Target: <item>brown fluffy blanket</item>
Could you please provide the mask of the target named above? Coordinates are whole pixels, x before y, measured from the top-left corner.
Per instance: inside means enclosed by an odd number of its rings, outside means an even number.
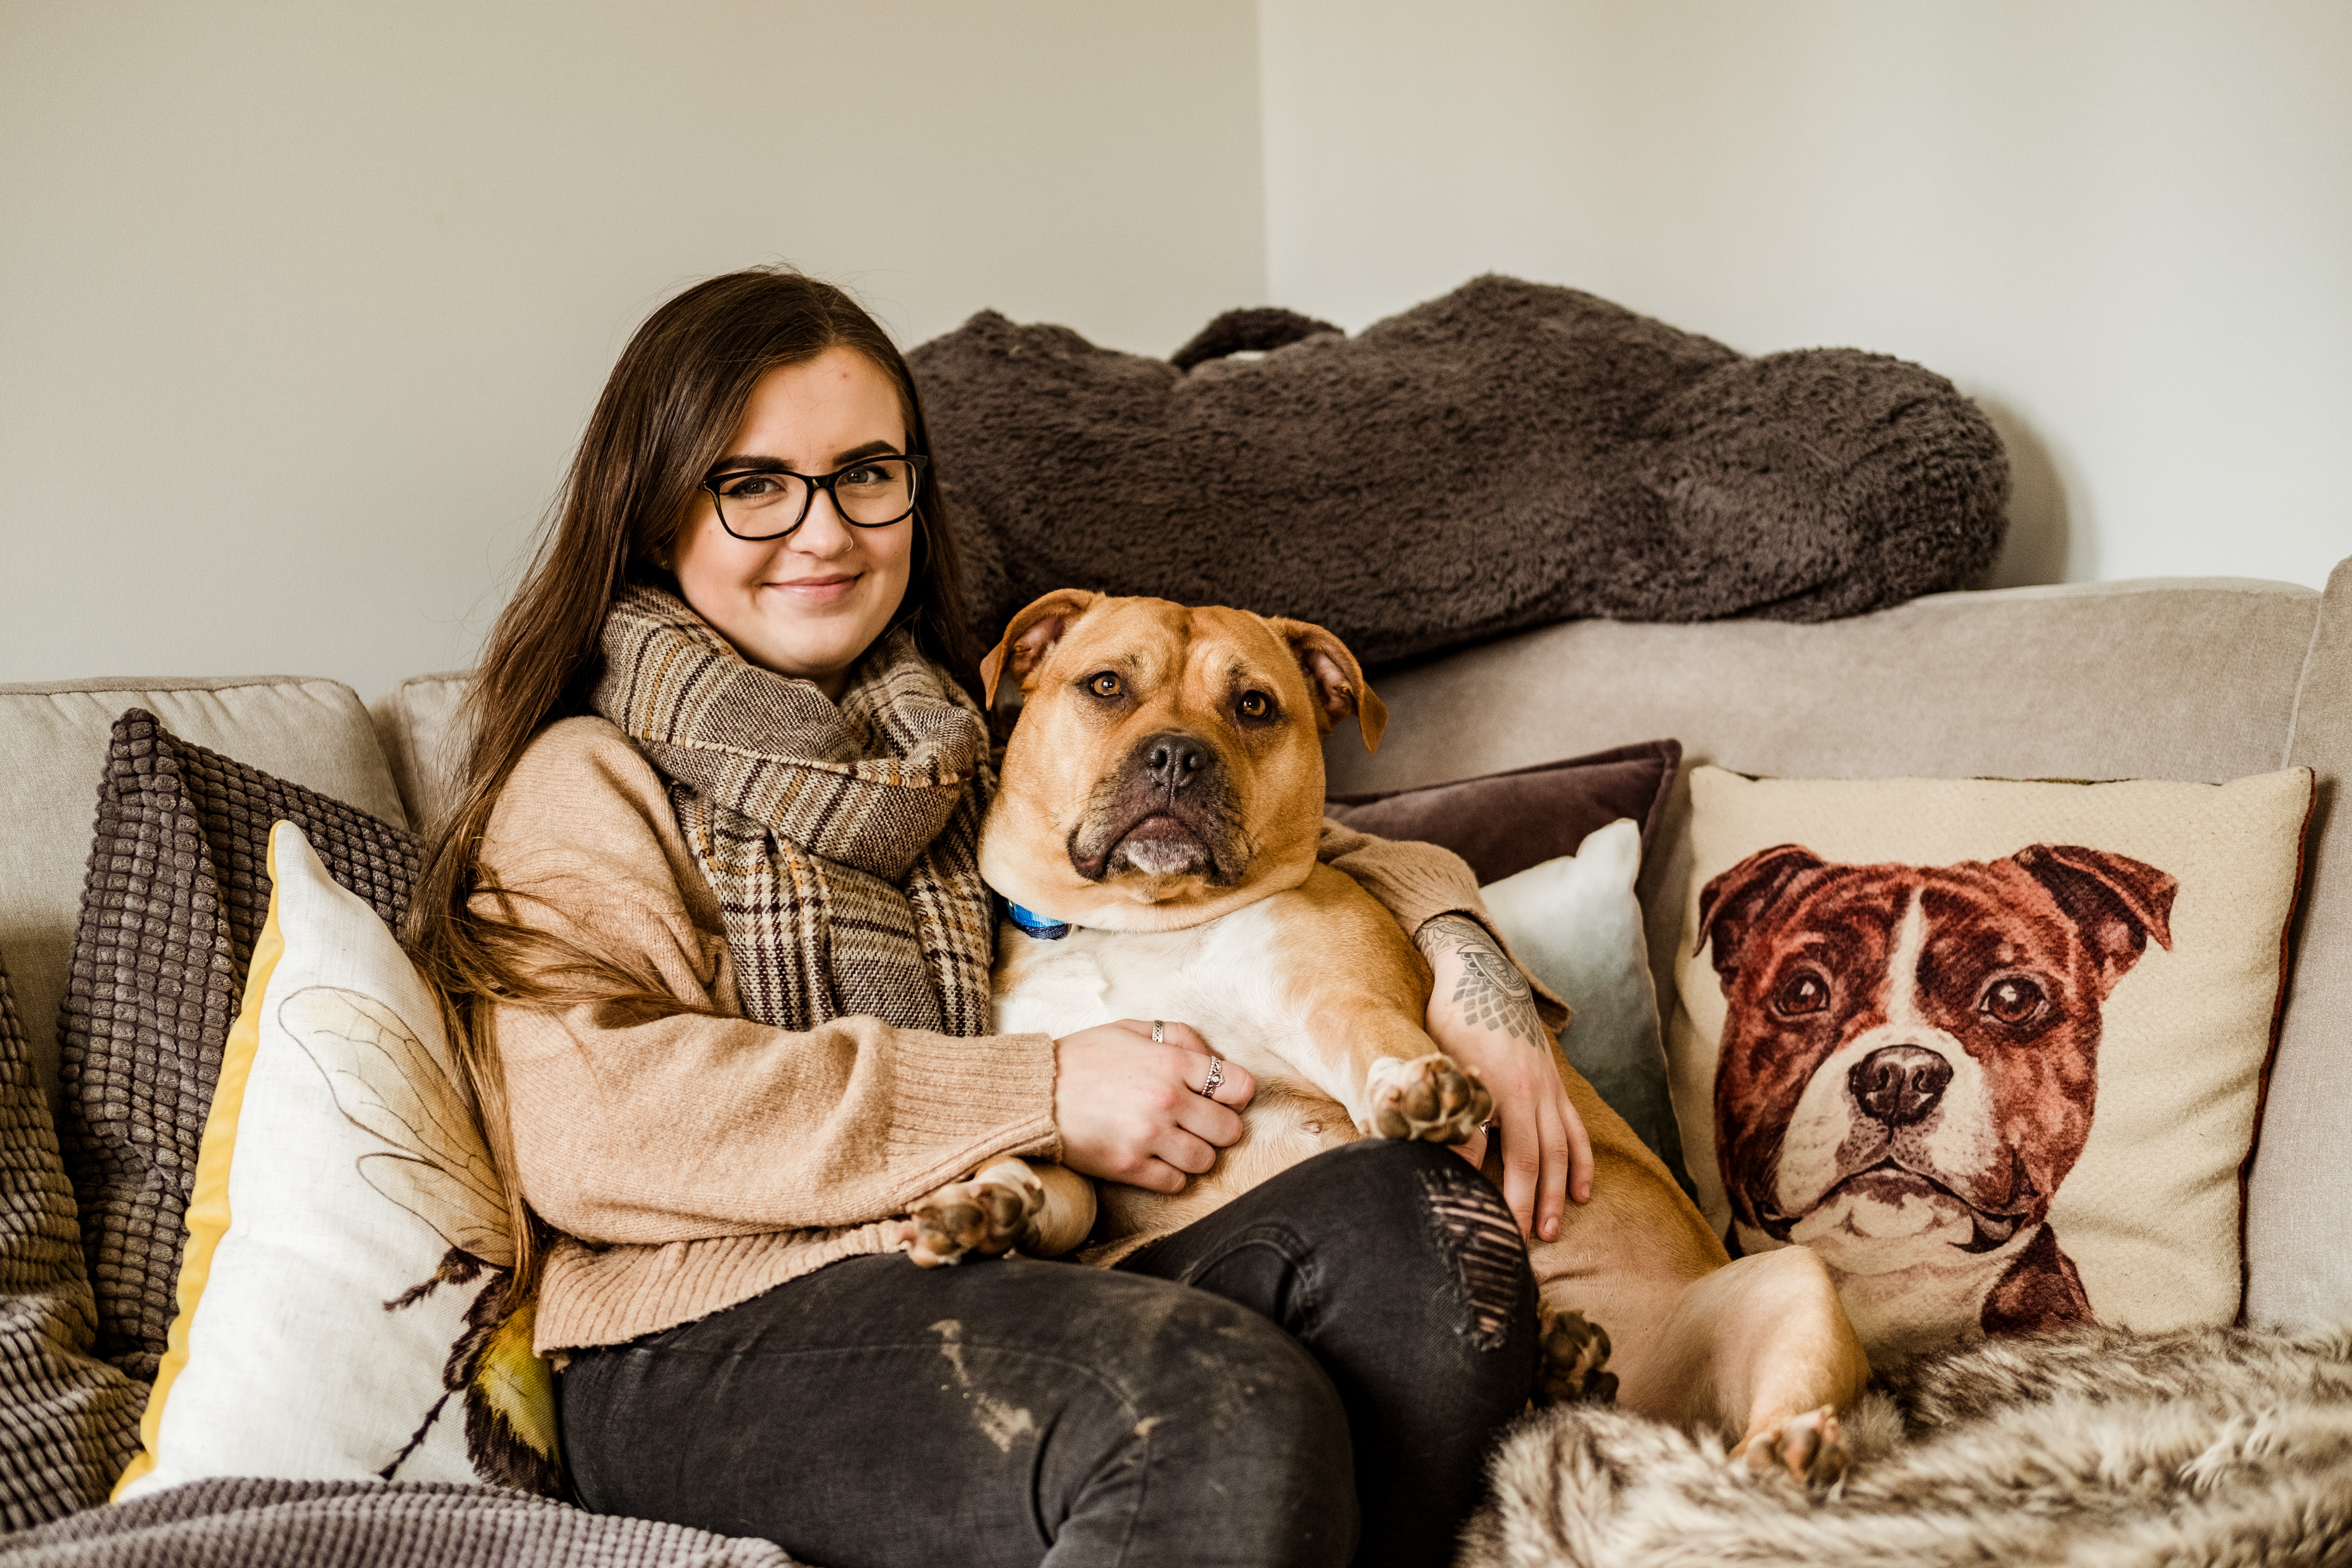
[[[2046,1338],[1992,1341],[1911,1366],[1850,1415],[1856,1466],[1835,1490],[1808,1492],[1784,1478],[1757,1479],[1676,1430],[1600,1406],[1560,1406],[1524,1424],[1496,1456],[1495,1499],[1473,1523],[1456,1563],[1465,1568],[1952,1568],[2063,1563],[2123,1568],[2195,1563],[2327,1567],[2352,1563],[2352,1329],[2297,1338],[2226,1330],[2147,1336],[2096,1327]]]
[[[1169,362],[1097,348],[1069,330],[982,314],[911,353],[932,441],[973,556],[975,621],[984,645],[1034,595],[1069,584],[1299,616],[1331,627],[1368,661],[1389,661],[1575,616],[1683,622],[1746,615],[1809,621],[1856,614],[1977,580],[2003,541],[2009,471],[2000,442],[1979,411],[1942,377],[1902,361],[1848,349],[1809,349],[1752,358],[1574,289],[1488,276],[1352,336],[1275,309],[1228,312]],[[1217,356],[1271,349],[1257,360]]]

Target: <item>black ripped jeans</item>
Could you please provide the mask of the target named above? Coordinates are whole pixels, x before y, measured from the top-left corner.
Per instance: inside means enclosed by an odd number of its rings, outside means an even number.
[[[839,1568],[876,1564],[1438,1564],[1448,1561],[1455,1531],[1477,1496],[1491,1439],[1527,1402],[1538,1350],[1535,1290],[1516,1226],[1493,1187],[1454,1153],[1425,1144],[1365,1141],[1307,1161],[1109,1271],[1013,1258],[924,1271],[897,1255],[842,1261],[709,1317],[634,1342],[577,1354],[557,1381],[563,1444],[579,1500],[589,1508],[773,1540],[798,1558]]]

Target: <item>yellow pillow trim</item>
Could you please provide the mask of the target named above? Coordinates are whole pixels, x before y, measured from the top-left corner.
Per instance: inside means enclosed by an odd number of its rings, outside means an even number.
[[[119,1501],[125,1488],[155,1467],[163,1413],[174,1379],[188,1361],[191,1324],[207,1281],[215,1251],[231,1222],[227,1186],[242,1101],[258,1044],[263,1005],[270,979],[285,946],[279,925],[276,857],[278,823],[272,826],[266,858],[272,887],[266,922],[256,942],[239,1016],[226,1037],[215,1090],[201,1142],[192,1199],[185,1212],[187,1237],[176,1288],[177,1310],[141,1424],[142,1451],[131,1461],[110,1496]]]

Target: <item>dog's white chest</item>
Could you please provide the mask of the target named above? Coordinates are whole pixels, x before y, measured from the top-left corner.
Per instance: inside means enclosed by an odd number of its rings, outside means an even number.
[[[1179,1021],[1192,1026],[1219,1052],[1260,1076],[1298,1076],[1285,1056],[1303,1032],[1302,1002],[1283,981],[1279,960],[1280,894],[1201,926],[1169,932],[1115,932],[1077,927],[1055,942],[1031,938],[1008,924],[1002,930],[992,984],[996,1030],[1001,1033],[1045,1033],[1056,1037],[1123,1017]]]

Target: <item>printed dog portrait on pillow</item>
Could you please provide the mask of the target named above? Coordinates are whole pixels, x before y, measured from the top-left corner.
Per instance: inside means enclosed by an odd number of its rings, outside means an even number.
[[[1670,1046],[1678,1120],[1705,1209],[1735,1255],[1802,1245],[1822,1258],[1872,1356],[1899,1358],[1969,1338],[2105,1321],[2148,1329],[2233,1320],[2241,1293],[2240,1186],[2267,1063],[2311,783],[2299,771],[2227,785],[1749,780],[1709,768],[1694,776],[1693,879]]]
[[[1717,1161],[1743,1251],[1791,1241],[1814,1248],[1840,1279],[1842,1293],[1878,1299],[1888,1320],[1927,1318],[1932,1331],[1969,1314],[1986,1332],[2056,1329],[2095,1318],[2077,1272],[2048,1226],[2049,1204],[2083,1150],[2095,1114],[2102,1003],[2153,941],[2168,949],[2176,879],[2135,858],[2077,846],[2033,845],[2000,860],[1936,867],[1832,864],[1791,844],[1754,854],[1705,886],[1698,915],[1727,1004],[1714,1090]]]

